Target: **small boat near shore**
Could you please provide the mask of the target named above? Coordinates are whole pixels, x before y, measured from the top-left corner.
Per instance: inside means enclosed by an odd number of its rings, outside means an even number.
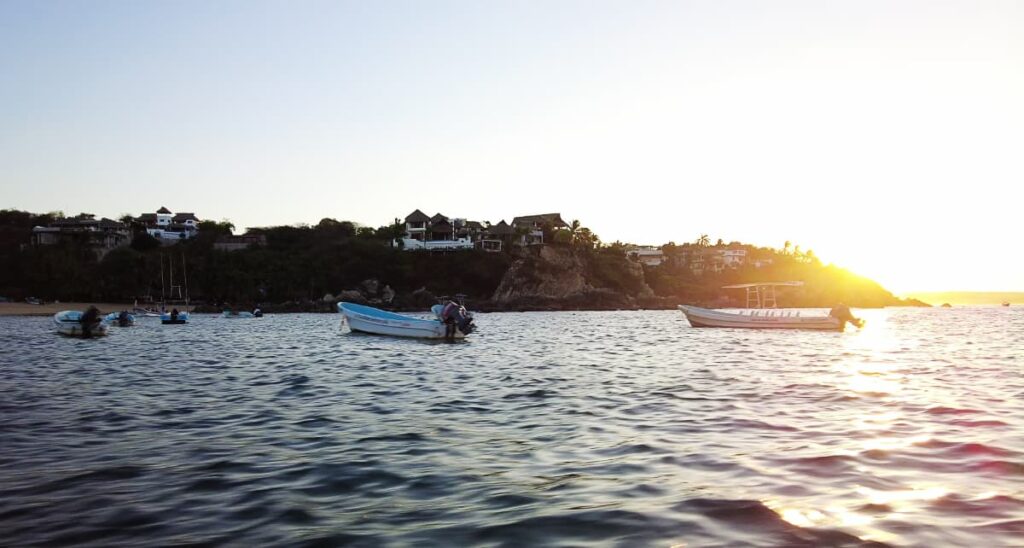
[[[82,322],[83,312],[74,310],[67,310],[56,313],[53,317],[56,328],[58,334],[70,337],[86,338],[107,336],[108,332],[109,326],[106,322],[98,321],[87,328]]]
[[[431,310],[436,318],[430,319],[417,318],[383,310],[368,306],[345,302],[339,302],[337,307],[351,331],[380,335],[411,338],[446,339],[446,325],[442,320],[446,305],[434,305]],[[458,325],[454,330],[453,338],[463,338],[472,331],[472,316],[461,307],[462,320],[455,320]]]
[[[160,314],[161,323],[165,325],[182,324],[186,324],[189,319],[189,313],[186,311],[177,311],[175,310],[170,312],[164,312]]]
[[[127,327],[135,325],[136,319],[133,314],[126,312],[111,312],[104,317],[104,322],[112,326]]]
[[[222,313],[222,317],[230,319],[236,319],[253,318],[257,316],[252,312],[244,311],[240,311],[224,310]]]

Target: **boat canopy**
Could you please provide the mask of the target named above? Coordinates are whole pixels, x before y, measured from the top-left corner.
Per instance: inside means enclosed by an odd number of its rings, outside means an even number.
[[[776,308],[777,304],[775,292],[775,287],[796,287],[803,286],[805,282],[799,281],[788,281],[784,282],[767,282],[738,284],[722,286],[723,289],[746,289],[746,308],[754,308],[758,309],[769,308]]]
[[[805,282],[799,281],[789,281],[787,282],[766,282],[756,283],[738,284],[722,286],[723,289],[731,289],[744,288],[759,287],[782,286],[803,286]]]

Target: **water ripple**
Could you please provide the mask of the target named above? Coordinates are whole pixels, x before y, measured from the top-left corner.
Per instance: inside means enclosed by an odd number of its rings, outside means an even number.
[[[4,545],[280,545],[307,546],[455,545],[918,546],[1017,546],[1024,532],[1024,374],[1024,309],[867,310],[868,328],[843,334],[691,329],[677,312],[602,312],[479,314],[480,332],[461,344],[445,345],[345,334],[333,315],[286,315],[246,321],[199,315],[190,326],[165,326],[143,320],[102,340],[84,341],[55,337],[46,318],[0,318],[6,341],[0,364],[0,536]]]

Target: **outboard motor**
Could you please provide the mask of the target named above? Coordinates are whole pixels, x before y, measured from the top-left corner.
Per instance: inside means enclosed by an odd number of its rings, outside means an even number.
[[[469,335],[475,327],[472,316],[464,307],[459,307],[459,315],[457,319],[457,329],[465,335]]]
[[[442,309],[440,315],[440,319],[447,324],[454,324],[459,331],[465,335],[470,334],[474,328],[472,316],[465,307],[453,301],[449,301]]]
[[[99,310],[94,306],[90,306],[81,316],[79,319],[83,338],[91,338],[93,330],[101,321]]]
[[[842,322],[848,322],[859,328],[862,327],[864,323],[862,319],[857,318],[853,316],[848,306],[841,303],[831,309],[828,315],[838,319]]]

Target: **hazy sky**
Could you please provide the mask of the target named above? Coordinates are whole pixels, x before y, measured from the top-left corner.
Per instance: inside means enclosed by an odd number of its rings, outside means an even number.
[[[781,247],[786,239],[896,290],[1024,290],[1020,190],[1024,171],[1024,2],[1006,1],[609,2],[484,2],[31,1],[0,1],[0,207],[116,215],[168,208],[246,226],[316,222],[327,216],[377,226],[414,210],[493,221],[554,210],[593,229],[604,240],[655,244],[709,237]]]

